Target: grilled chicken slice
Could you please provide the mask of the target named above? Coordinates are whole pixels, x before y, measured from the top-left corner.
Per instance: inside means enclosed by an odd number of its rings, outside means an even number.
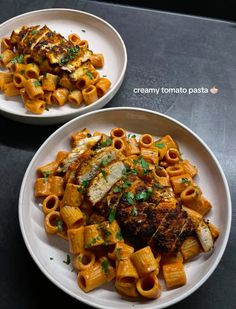
[[[97,176],[93,178],[89,187],[88,186],[87,194],[89,201],[94,205],[100,201],[101,201],[103,197],[107,194],[115,183],[119,180],[120,180],[123,174],[123,171],[125,171],[125,166],[123,162],[122,161],[118,161],[113,163],[112,163],[108,166],[101,170],[101,171]]]
[[[96,135],[98,136],[87,137],[80,140],[78,142],[75,148],[73,148],[71,152],[68,155],[60,164],[56,172],[60,174],[61,173],[66,173],[70,165],[72,164],[82,155],[89,149],[90,149],[101,139],[101,135]]]
[[[202,220],[196,229],[196,233],[204,251],[206,252],[210,251],[213,247],[213,240],[212,235],[209,228],[208,229],[208,225]]]
[[[100,167],[104,167],[114,160],[118,160],[120,157],[119,152],[117,151],[112,147],[106,147],[101,151],[96,154],[91,160],[87,161],[79,171],[77,178],[79,184],[80,184],[84,181],[89,181],[99,173]]]

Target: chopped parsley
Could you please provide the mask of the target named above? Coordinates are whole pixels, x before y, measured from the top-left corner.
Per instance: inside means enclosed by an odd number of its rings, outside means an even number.
[[[109,155],[107,158],[103,158],[101,162],[101,165],[105,167],[109,162],[109,161],[111,157]]]
[[[105,141],[101,142],[100,146],[102,147],[106,147],[111,145],[112,143],[112,142],[111,138],[107,138]]]
[[[107,77],[107,75],[102,75],[102,77]]]
[[[108,174],[107,173],[105,170],[101,169],[101,172],[105,180],[107,181],[107,178],[106,178]]]
[[[18,56],[14,57],[11,61],[11,62],[16,64],[17,63],[24,64],[24,56],[25,55],[21,54]]]
[[[92,80],[93,79],[93,75],[92,75],[91,71],[88,70],[86,73],[87,76]]]
[[[122,191],[121,190],[118,186],[115,186],[113,190],[114,193],[118,193]]]
[[[133,161],[135,164],[139,164],[143,169],[144,170],[144,174],[148,173],[149,169],[149,163],[146,161],[145,160],[143,157],[141,157],[137,160],[133,160]]]
[[[137,175],[137,170],[135,169],[125,168],[127,169],[123,170],[122,174],[126,176],[127,175],[131,175],[129,174],[136,175]]]
[[[85,33],[87,31],[83,29],[81,31]]]
[[[155,145],[155,147],[160,148],[158,149],[163,149],[165,146],[165,144],[160,142],[156,142]]]
[[[93,136],[89,133],[87,133],[87,138],[89,138]]]
[[[50,260],[54,260],[54,258],[52,257],[50,257]]]
[[[122,233],[121,235],[121,230],[119,229],[116,233],[116,239],[119,240],[123,240]]]
[[[164,187],[164,186],[158,183],[154,183],[153,186],[158,189],[163,189]]]
[[[110,208],[108,216],[108,220],[110,224],[111,223],[115,220],[116,214],[116,208]]]
[[[3,59],[3,55],[1,53],[0,55],[0,59]]]
[[[96,244],[97,241],[101,240],[100,236],[98,236],[96,237],[91,239],[91,241],[89,243],[85,244],[85,248],[90,248],[95,244]]]
[[[134,194],[131,192],[125,192],[122,197],[122,199],[124,199],[129,205],[133,205],[134,201]]]
[[[55,223],[57,228],[58,232],[63,232],[64,228],[63,227],[63,221],[57,218]]]
[[[64,263],[68,265],[71,263],[71,259],[70,255],[67,254],[67,256],[66,260],[63,260],[63,264]]]
[[[86,186],[87,188],[89,184],[89,180],[83,180],[80,185],[77,189],[78,192],[83,193],[84,193]]]
[[[107,229],[105,229],[103,230],[105,238],[109,238],[107,237],[111,236],[111,232]]]
[[[36,30],[32,30],[31,34],[33,35],[37,34],[38,31]]]
[[[23,75],[25,74],[25,70],[20,70],[20,74]]]
[[[183,184],[187,183],[188,185],[190,182],[190,180],[188,178],[184,177],[181,179],[181,183]]]
[[[102,262],[101,264],[102,268],[103,271],[106,276],[109,274],[109,268],[110,264],[107,258],[105,258]]]
[[[120,256],[121,251],[122,253],[122,248],[116,248],[115,253],[116,258],[118,258],[119,260]]]
[[[146,201],[147,200],[149,199],[152,193],[152,189],[150,188],[147,189],[147,190],[139,192],[140,193],[135,194],[135,198],[137,201],[142,200]]]
[[[45,110],[48,111],[49,111],[49,109],[46,105]]]
[[[60,60],[60,64],[63,65],[63,64],[67,64],[69,61],[74,60],[74,59],[78,54],[80,49],[79,46],[74,46],[76,47],[69,48],[67,53],[65,57]]]
[[[51,174],[51,172],[49,171],[43,171],[42,173],[45,181],[48,181],[48,179]]]
[[[134,206],[131,211],[130,215],[133,216],[137,216],[138,214],[137,208]]]
[[[122,186],[122,188],[127,189],[130,185],[131,187],[131,182],[126,180],[125,180]]]
[[[41,82],[37,80],[33,82],[34,86],[36,87],[41,86]]]

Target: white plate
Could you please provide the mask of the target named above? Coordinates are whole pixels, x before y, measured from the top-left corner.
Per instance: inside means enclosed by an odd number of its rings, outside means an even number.
[[[226,246],[229,234],[231,222],[231,205],[229,189],[224,173],[212,152],[200,138],[189,129],[177,121],[167,116],[147,110],[135,108],[113,108],[93,112],[79,117],[65,124],[49,137],[39,149],[32,160],[24,176],[19,199],[19,215],[21,230],[28,249],[34,260],[45,275],[54,283],[64,291],[79,300],[93,306],[100,308],[118,309],[123,308],[130,309],[134,307],[139,308],[162,308],[170,306],[188,296],[203,284],[216,268],[222,256]],[[69,148],[69,137],[73,132],[88,127],[92,131],[99,131],[108,133],[112,127],[123,127],[129,132],[141,133],[148,132],[158,137],[169,133],[178,143],[185,159],[187,158],[198,167],[199,173],[196,180],[202,189],[204,194],[213,203],[213,209],[208,218],[219,227],[221,232],[214,249],[211,253],[201,255],[193,261],[186,264],[187,284],[181,288],[168,291],[164,290],[160,298],[152,301],[127,301],[114,291],[113,284],[109,284],[87,294],[81,291],[76,282],[76,274],[71,271],[71,267],[62,262],[66,257],[68,250],[67,242],[56,237],[46,235],[43,225],[43,214],[34,201],[33,190],[37,167],[53,160],[57,151]],[[50,261],[50,257],[55,258]]]
[[[127,63],[127,52],[123,41],[119,34],[110,24],[100,18],[88,13],[80,11],[68,9],[47,9],[27,13],[15,17],[7,21],[0,25],[0,38],[9,36],[13,30],[18,28],[23,25],[46,25],[50,28],[60,33],[66,37],[71,33],[77,33],[83,39],[88,39],[91,51],[104,53],[105,63],[103,68],[99,70],[101,76],[106,75],[111,81],[111,88],[106,95],[101,98],[94,103],[88,106],[74,107],[68,104],[58,108],[54,107],[40,115],[32,114],[26,111],[20,98],[8,98],[7,100],[2,92],[0,94],[0,113],[17,121],[33,124],[52,124],[65,122],[87,112],[99,109],[107,104],[117,92],[121,85],[125,74]]]

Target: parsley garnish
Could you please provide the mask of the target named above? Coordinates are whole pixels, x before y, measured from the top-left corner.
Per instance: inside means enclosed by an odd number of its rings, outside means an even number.
[[[106,147],[111,145],[112,143],[112,142],[111,138],[107,138],[105,141],[101,142],[100,146],[101,144],[101,147]]]
[[[123,170],[122,174],[125,175],[131,175],[129,174],[137,175],[137,170],[135,169],[125,168],[127,169]]]
[[[25,74],[25,70],[20,70],[20,74],[23,75]]]
[[[60,60],[60,64],[62,65],[67,63],[72,60],[76,57],[80,49],[79,46],[74,46],[76,47],[69,48],[68,51],[67,55],[63,58]]]
[[[41,86],[41,82],[37,80],[33,82],[34,86],[36,87]]]
[[[134,194],[131,192],[125,192],[122,197],[129,205],[133,205],[134,201]]]
[[[125,180],[122,186],[122,188],[126,189],[127,188],[130,186],[131,186],[131,182],[129,181],[127,181]]]
[[[111,223],[115,220],[116,212],[116,208],[110,208],[108,218],[109,223]]]
[[[91,72],[89,71],[87,71],[86,74],[92,81],[93,77],[93,76]]]
[[[92,245],[96,244],[97,240],[98,241],[102,239],[98,236],[96,237],[91,239],[91,241],[85,245],[85,248],[91,248],[92,246]]]
[[[148,200],[152,193],[152,189],[150,187],[148,190],[139,192],[140,193],[135,194],[135,198],[137,201],[142,200],[146,201],[147,200]]]
[[[93,136],[89,133],[87,133],[87,137],[89,138]]]
[[[132,209],[130,214],[132,215],[130,216],[137,216],[138,214],[137,208],[134,206]]]
[[[52,174],[51,173],[50,171],[43,171],[42,173],[45,181],[48,181],[48,177]]]
[[[22,54],[20,55],[15,57],[10,61],[13,63],[17,63],[24,64],[24,55]]]
[[[36,30],[32,30],[31,34],[33,35],[37,34],[38,31]]]
[[[83,180],[80,185],[77,189],[78,192],[83,193],[84,193],[86,186],[87,188],[89,184],[89,180]]]
[[[116,239],[119,240],[123,240],[122,233],[121,235],[121,230],[119,229],[116,233]]]
[[[57,218],[55,223],[56,223],[57,230],[60,232],[63,232],[63,221]]]
[[[164,143],[156,142],[155,145],[155,147],[159,147],[157,148],[161,149],[165,147],[165,144]]]
[[[183,184],[187,183],[188,185],[190,182],[190,180],[188,178],[184,177],[181,179],[181,183]]]
[[[83,29],[81,31],[85,33],[87,31]]]
[[[118,186],[115,186],[113,190],[114,193],[118,193],[122,191],[121,190]]]
[[[101,172],[105,180],[107,181],[107,177],[106,179],[107,175],[107,172],[105,170],[101,169]]]
[[[103,77],[107,77],[107,75],[102,75]]]
[[[145,174],[148,172],[149,166],[148,162],[143,159],[143,157],[141,157],[137,160],[133,160],[134,163],[137,164],[141,165],[141,166],[143,169]]]
[[[63,262],[64,263],[68,265],[71,263],[71,259],[70,255],[67,254],[67,257],[66,262],[64,259]]]
[[[163,189],[164,187],[164,186],[157,183],[153,183],[155,184],[153,186],[158,189]]]
[[[101,165],[105,167],[109,162],[110,156],[106,157],[108,158],[103,158],[101,162]]]
[[[115,253],[116,258],[119,259],[120,257],[120,253],[122,252],[122,248],[116,248]]]
[[[0,55],[0,59],[3,59],[3,55],[1,53]]]
[[[105,238],[108,238],[111,234],[111,232],[107,229],[105,229],[103,230]]]
[[[109,274],[109,267],[110,265],[108,259],[105,258],[102,262],[101,264],[102,268],[103,271],[106,276]]]
[[[49,109],[46,105],[45,110],[48,111],[49,111]]]
[[[50,260],[53,260],[55,258],[51,257],[50,256]]]

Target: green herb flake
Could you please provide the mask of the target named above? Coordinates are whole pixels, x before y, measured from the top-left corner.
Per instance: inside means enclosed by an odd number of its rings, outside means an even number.
[[[105,238],[109,238],[110,235],[111,237],[111,232],[107,229],[105,229],[103,230]]]
[[[137,164],[138,164],[142,167],[145,174],[148,173],[149,169],[149,163],[146,161],[145,160],[143,157],[141,157],[137,160],[133,160],[134,163]]]
[[[23,75],[25,74],[25,70],[20,70],[20,74]]]
[[[54,258],[52,257],[50,257],[50,260],[54,260]]]
[[[101,165],[105,167],[108,163],[109,158],[103,158],[101,162]]]
[[[125,180],[122,186],[122,188],[127,189],[130,185],[131,187],[131,182],[126,180]]]
[[[164,143],[156,142],[155,144],[155,148],[156,147],[160,149],[162,149],[166,146],[165,145]]]
[[[21,55],[14,57],[11,61],[11,62],[16,64],[17,63],[24,64],[24,56],[22,53]]]
[[[41,86],[41,82],[37,80],[33,82],[34,86],[36,87]]]
[[[49,111],[49,109],[46,105],[45,110],[48,111]]]
[[[106,181],[107,181],[107,177],[106,179],[107,175],[107,172],[105,170],[101,169],[102,176],[103,176]]]
[[[150,187],[148,190],[139,192],[140,193],[135,194],[135,198],[138,202],[139,200],[143,200],[145,201],[149,199],[152,193],[152,189]]]
[[[122,197],[129,205],[133,205],[134,201],[134,194],[131,192],[125,192]]]
[[[87,31],[83,29],[81,31],[85,33]]]
[[[107,276],[109,273],[109,268],[110,264],[108,260],[109,259],[104,258],[106,259],[103,259],[102,264],[101,262],[102,269],[105,275]]]
[[[67,256],[66,260],[63,260],[63,264],[64,263],[68,265],[71,263],[71,259],[70,255],[67,254]]]
[[[105,141],[101,142],[101,147],[106,147],[111,145],[112,143],[112,142],[111,138],[107,138]]]
[[[102,77],[107,77],[107,75],[102,75]]]
[[[63,232],[64,228],[63,227],[63,221],[57,218],[55,224],[58,231],[59,232]]]
[[[122,248],[116,248],[115,253],[116,258],[119,259],[120,257],[121,251],[122,253]]]
[[[130,215],[133,216],[137,216],[138,214],[137,208],[134,206],[131,211]]]
[[[42,173],[45,181],[48,181],[48,179],[51,174],[51,172],[49,171],[43,171]]]
[[[184,177],[181,179],[181,183],[183,184],[187,183],[188,185],[190,182],[190,180],[188,178]]]
[[[78,54],[80,49],[79,46],[74,46],[76,47],[69,48],[65,57],[60,60],[60,65],[63,65],[68,63],[69,61],[74,60],[74,59]]]
[[[116,233],[116,239],[119,240],[123,240],[123,237],[121,233],[121,232],[120,228]]]
[[[136,135],[133,134],[131,137],[132,138],[136,138]]]
[[[0,56],[0,60],[3,59],[3,55],[1,53]]]
[[[81,184],[84,188],[88,187],[89,183],[89,180],[83,180],[81,183]]]
[[[88,70],[86,73],[87,76],[92,80],[93,80],[93,76],[91,72],[91,71]]]
[[[111,223],[115,220],[116,214],[116,208],[110,208],[108,216],[108,220],[110,224]]]
[[[34,35],[38,33],[38,31],[36,30],[32,30],[31,34]]]
[[[89,138],[93,136],[89,133],[87,133],[87,138]]]
[[[118,193],[122,191],[121,190],[118,186],[115,186],[113,190],[114,193]]]

